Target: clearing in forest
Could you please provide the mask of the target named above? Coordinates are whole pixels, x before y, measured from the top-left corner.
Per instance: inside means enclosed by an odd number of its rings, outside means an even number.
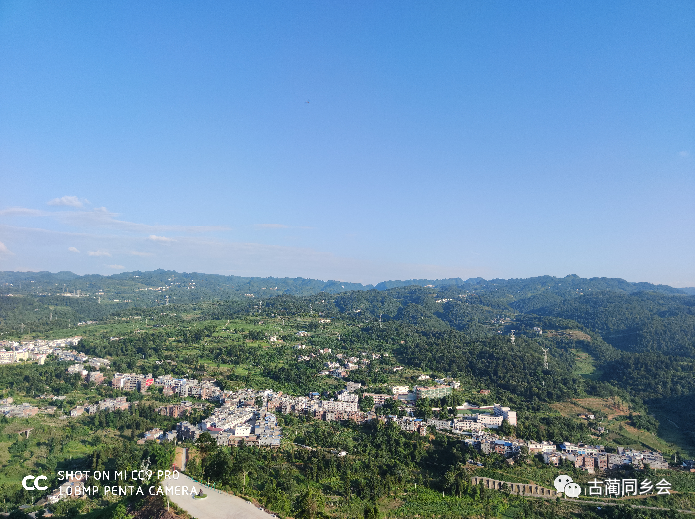
[[[600,397],[590,397],[592,398],[573,399],[569,401],[551,404],[552,408],[559,412],[564,416],[575,416],[590,413],[594,414],[601,413],[606,414],[609,421],[618,416],[628,415],[630,411],[626,404],[618,397],[598,398]]]

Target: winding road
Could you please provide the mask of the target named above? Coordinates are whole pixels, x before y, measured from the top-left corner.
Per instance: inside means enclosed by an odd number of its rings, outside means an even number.
[[[179,474],[178,479],[167,478],[160,484],[165,490],[179,488],[179,494],[182,494],[182,487],[187,487],[189,493],[193,486],[197,491],[202,488],[207,497],[203,499],[196,499],[189,495],[175,495],[173,491],[169,490],[168,499],[197,519],[268,519],[276,517],[257,508],[251,503],[241,498],[206,486],[193,480],[184,474]]]

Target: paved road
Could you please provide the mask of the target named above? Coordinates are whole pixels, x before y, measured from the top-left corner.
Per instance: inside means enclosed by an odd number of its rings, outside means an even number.
[[[627,505],[637,509],[645,509],[654,510],[669,511],[669,508],[656,507],[636,505],[632,504],[636,501],[632,499],[628,500],[620,500],[620,502],[589,501],[588,500],[572,499],[565,498],[564,500],[576,502],[584,504],[596,504],[604,506],[614,506]],[[686,514],[695,514],[695,511],[691,510],[674,509],[678,512]]]
[[[202,488],[207,497],[203,499],[195,499],[190,495],[174,495],[170,492],[168,497],[171,501],[197,519],[269,519],[273,516],[256,508],[253,504],[236,496],[206,487],[184,475],[180,474],[177,480],[167,478],[161,484],[164,488],[171,487],[188,487],[190,494],[190,488],[195,487],[197,491]]]

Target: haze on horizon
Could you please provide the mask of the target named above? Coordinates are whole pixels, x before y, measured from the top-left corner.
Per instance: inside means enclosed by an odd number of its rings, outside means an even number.
[[[0,11],[0,270],[69,270],[79,274],[164,269],[250,276],[300,277],[370,283],[393,279],[468,277],[521,278],[541,275],[621,278],[682,287],[695,286],[695,13],[692,1],[665,2],[498,3],[442,2],[434,4],[350,2],[166,4],[78,2],[63,4],[8,0]]]

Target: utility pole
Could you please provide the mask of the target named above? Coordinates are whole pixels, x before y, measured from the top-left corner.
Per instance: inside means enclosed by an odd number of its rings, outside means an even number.
[[[548,353],[548,348],[542,348],[542,349],[544,353],[544,360],[543,369],[547,370],[549,369],[548,362],[547,351]]]

